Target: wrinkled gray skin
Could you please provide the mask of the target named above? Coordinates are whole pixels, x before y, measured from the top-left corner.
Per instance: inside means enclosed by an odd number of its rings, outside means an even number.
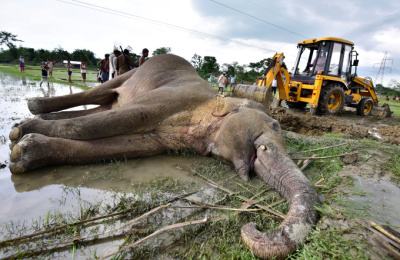
[[[10,134],[12,152],[10,170],[16,174],[26,172],[36,168],[59,164],[80,164],[94,162],[106,158],[130,158],[154,155],[177,149],[191,149],[200,154],[213,156],[233,164],[237,172],[243,179],[247,180],[252,166],[258,175],[291,202],[291,208],[286,218],[279,228],[271,234],[261,233],[253,222],[242,227],[242,237],[245,244],[258,256],[262,258],[275,257],[279,259],[294,251],[306,236],[317,219],[317,214],[313,207],[317,200],[317,195],[312,185],[288,156],[278,123],[267,115],[266,107],[252,100],[216,96],[216,91],[205,81],[199,77],[197,73],[187,61],[175,55],[160,55],[152,58],[137,70],[133,70],[99,86],[84,92],[65,96],[46,98],[34,98],[28,101],[29,109],[36,117],[13,128]],[[96,104],[100,106],[90,110],[71,112],[57,112],[68,108],[87,104]]]

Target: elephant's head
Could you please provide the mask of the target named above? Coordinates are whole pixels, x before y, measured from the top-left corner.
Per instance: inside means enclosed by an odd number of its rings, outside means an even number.
[[[285,219],[278,229],[271,233],[261,233],[253,222],[242,227],[242,238],[244,242],[256,256],[263,258],[275,257],[279,259],[284,258],[295,249],[305,238],[317,220],[318,215],[313,205],[319,200],[312,184],[303,174],[287,153],[285,144],[278,122],[268,116],[265,111],[256,104],[250,102],[244,106],[240,106],[233,110],[227,116],[216,139],[217,155],[233,162],[236,170],[243,179],[247,180],[249,171],[253,169],[264,181],[274,188],[287,200],[291,202],[291,207]]]

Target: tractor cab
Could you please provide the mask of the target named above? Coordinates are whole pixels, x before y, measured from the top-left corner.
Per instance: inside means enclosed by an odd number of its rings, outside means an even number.
[[[296,60],[295,64],[291,72],[291,77],[290,81],[295,81],[313,85],[315,83],[316,75],[321,75],[333,77],[336,80],[342,81],[346,88],[350,81],[351,71],[351,53],[353,49],[353,43],[343,39],[331,37],[324,37],[326,38],[313,39],[302,41],[298,43],[298,47],[299,51]]]

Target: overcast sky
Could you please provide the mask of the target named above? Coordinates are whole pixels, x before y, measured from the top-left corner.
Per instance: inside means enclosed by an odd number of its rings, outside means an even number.
[[[292,68],[297,51],[297,43],[301,40],[324,37],[337,37],[346,39],[355,43],[355,48],[360,53],[359,75],[375,78],[386,51],[389,59],[385,65],[393,69],[385,69],[384,86],[392,79],[400,80],[400,0],[337,0],[333,1],[293,0],[278,1],[262,0],[124,0],[34,0],[0,0],[1,15],[0,20],[0,30],[17,34],[22,46],[52,50],[61,47],[71,52],[77,49],[89,49],[99,57],[111,52],[115,43],[132,47],[138,55],[145,46],[151,53],[158,47],[170,47],[173,53],[190,60],[195,53],[201,56],[214,56],[219,64],[237,62],[243,65],[273,56],[275,52],[285,52],[287,67]]]

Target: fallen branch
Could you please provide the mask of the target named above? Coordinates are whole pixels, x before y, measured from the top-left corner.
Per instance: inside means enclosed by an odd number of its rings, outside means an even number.
[[[251,202],[248,198],[247,198],[232,191],[210,180],[201,174],[197,173],[196,174],[203,178],[205,182],[212,186],[217,188],[228,193],[229,194],[234,195],[246,202],[252,203]],[[255,206],[273,214],[281,218],[282,219],[286,218],[285,217],[277,212],[265,206],[255,203],[254,204]]]
[[[360,220],[356,220],[357,222],[372,232],[376,234],[383,239],[395,247],[400,250],[400,244],[385,236],[381,233],[374,229],[369,226],[362,221]]]
[[[195,208],[212,209],[222,210],[235,211],[259,211],[262,209],[240,209],[225,207],[219,207],[201,206],[169,206],[169,208]]]
[[[339,157],[343,157],[355,154],[358,154],[358,151],[355,152],[344,154],[335,155],[331,156],[319,157],[315,157],[312,159],[323,159],[332,158]],[[308,158],[304,157],[306,158],[292,158],[292,160],[306,160],[310,158]]]
[[[166,226],[143,238],[129,245],[124,247],[119,250],[98,259],[99,260],[103,260],[114,255],[122,252],[143,242],[159,234],[169,230],[180,228],[185,226],[201,224],[222,220],[222,218],[218,218],[210,219],[210,220],[206,218],[202,220],[200,220],[190,221]]]
[[[391,234],[378,225],[372,221],[370,221],[371,226],[373,227],[383,234],[397,243],[399,243],[400,245],[400,239]]]
[[[305,159],[303,166],[299,169],[302,171],[310,164],[311,164],[313,160],[316,156],[318,154],[314,153],[311,157],[306,160]]]
[[[322,178],[316,182],[315,185],[318,185],[326,179]]]
[[[344,143],[336,145],[335,145],[319,148],[307,150],[294,152],[289,152],[289,154],[305,153],[308,152],[314,151],[323,150],[335,147],[344,146],[342,145],[346,145],[349,143]]]
[[[26,239],[53,232],[62,229],[66,227],[73,226],[90,222],[93,222],[102,219],[117,216],[128,212],[132,210],[134,210],[130,208],[128,208],[128,209],[114,213],[109,214],[102,216],[97,217],[76,222],[71,223],[59,226],[49,229],[31,234],[11,239],[2,241],[0,241],[0,246],[4,244],[11,243],[17,241]],[[198,192],[199,191],[194,191],[196,192],[192,192],[175,197],[167,201],[170,202],[186,197]]]

